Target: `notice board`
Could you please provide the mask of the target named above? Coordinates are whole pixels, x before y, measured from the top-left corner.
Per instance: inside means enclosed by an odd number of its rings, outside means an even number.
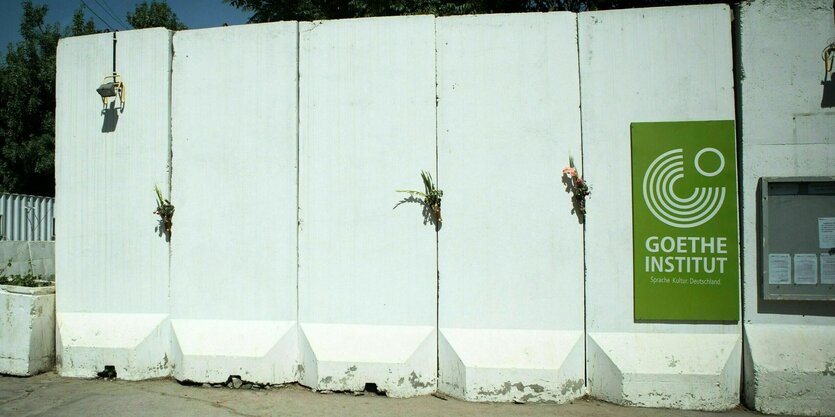
[[[631,123],[634,301],[634,317],[636,321],[730,322],[739,320],[739,230],[737,200],[736,144],[733,121],[712,121]]]
[[[760,271],[762,295],[765,300],[835,300],[835,177],[768,177],[760,179],[760,254]]]

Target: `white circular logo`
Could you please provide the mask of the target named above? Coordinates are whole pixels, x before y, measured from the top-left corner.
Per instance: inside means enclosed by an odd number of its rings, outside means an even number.
[[[726,193],[725,187],[697,187],[689,197],[679,197],[674,190],[675,183],[684,177],[683,149],[679,148],[671,150],[657,157],[650,165],[645,174],[643,181],[643,191],[644,199],[651,213],[662,222],[668,225],[679,228],[690,228],[702,225],[714,217],[722,206]],[[725,160],[721,152],[714,148],[704,148],[697,153],[693,162],[697,172],[706,177],[712,177],[717,175],[724,169]],[[700,160],[705,153],[713,153],[719,157],[719,167],[713,171],[707,172],[701,167]]]

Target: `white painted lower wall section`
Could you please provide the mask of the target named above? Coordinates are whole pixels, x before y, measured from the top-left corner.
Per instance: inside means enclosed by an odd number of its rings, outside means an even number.
[[[431,224],[424,224],[420,203],[397,204],[406,197],[395,189],[422,189],[420,170],[435,171],[435,69],[434,16],[405,17],[300,23],[300,104],[299,333],[302,370],[299,382],[318,390],[362,390],[366,383],[374,383],[389,396],[400,397],[430,393],[436,390],[436,281],[436,234]]]
[[[733,74],[731,35],[731,14],[728,6],[712,5],[608,11],[581,13],[578,20],[582,105],[584,174],[592,186],[586,226],[586,271],[587,365],[590,395],[616,403],[640,406],[716,410],[732,408],[739,402],[741,328],[738,324],[638,323],[634,322],[631,196],[630,123],[636,122],[711,120],[734,120]]]
[[[590,380],[589,390],[595,397],[618,404],[641,406],[659,406],[681,409],[719,410],[729,408],[738,402],[741,345],[739,336],[732,334],[689,334],[621,333],[589,333],[587,350]]]
[[[109,33],[61,39],[57,49],[56,115],[56,212],[67,213],[71,218],[56,224],[56,247],[57,369],[65,376],[93,377],[106,366],[114,366],[120,379],[141,379],[168,376],[169,325],[167,321],[169,281],[169,245],[159,228],[154,191],[155,184],[167,195],[169,189],[170,113],[171,33],[163,28],[118,32],[116,68],[127,87],[127,102],[122,112],[117,107],[103,110],[101,97],[95,91],[112,70],[113,34]]]
[[[745,324],[745,350],[744,354],[745,366],[745,398],[747,403],[763,413],[772,414],[813,415],[829,415],[835,408],[835,355],[830,348],[835,344],[835,330],[831,326],[784,324]]]
[[[583,226],[572,212],[572,201],[560,173],[572,155],[580,165],[580,123],[576,31],[576,16],[573,12],[449,17],[436,19],[438,74],[438,134],[439,180],[445,192],[443,209],[446,222],[439,234],[439,391],[470,401],[567,401],[584,395],[583,284]]]
[[[136,380],[164,377],[170,374],[170,360],[169,355],[170,325],[165,314],[76,313],[59,313],[57,317],[57,346],[61,347],[58,358],[59,373],[63,376],[72,377],[93,378],[107,366],[113,366],[119,379]]]

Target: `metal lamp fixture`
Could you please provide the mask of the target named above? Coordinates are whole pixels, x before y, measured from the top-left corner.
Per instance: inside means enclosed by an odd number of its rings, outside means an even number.
[[[113,65],[112,74],[104,77],[104,83],[96,89],[102,100],[104,109],[106,109],[111,98],[115,101],[117,97],[120,104],[120,109],[123,110],[126,102],[126,86],[121,77],[116,71],[116,34],[114,31],[113,36]]]

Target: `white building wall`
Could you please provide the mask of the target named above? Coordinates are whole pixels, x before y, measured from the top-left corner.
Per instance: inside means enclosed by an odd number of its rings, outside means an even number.
[[[824,47],[835,40],[835,24],[832,0],[793,1],[789,0],[763,0],[740,4],[738,11],[738,81],[741,93],[742,191],[742,245],[744,262],[745,398],[748,405],[764,413],[803,414],[807,415],[828,414],[835,410],[835,380],[832,376],[835,358],[831,348],[835,342],[835,309],[832,302],[765,302],[759,297],[760,279],[758,260],[757,188],[760,177],[834,176],[835,169],[835,108],[822,106],[824,68],[821,53]]]
[[[172,114],[173,152],[172,202],[176,208],[171,245],[171,304],[175,378],[203,382],[224,382],[231,375],[239,375],[243,380],[271,383],[291,382],[297,379],[296,295],[297,125],[297,22],[285,22],[176,32],[174,39]]]
[[[102,102],[95,90],[112,71],[112,33],[62,39],[58,44],[56,92],[56,212],[67,213],[66,221],[58,222],[56,234],[61,238],[56,243],[58,355],[58,371],[63,376],[93,377],[107,365],[112,365],[121,379],[138,379],[168,376],[168,291],[169,247],[163,234],[158,231],[154,186],[167,191],[169,187],[169,118],[171,34],[162,28],[117,33],[117,68],[127,87],[127,101],[123,112],[115,109],[102,112]]]
[[[592,186],[586,226],[586,297],[588,383],[590,395],[620,404],[695,409],[727,409],[738,404],[741,338],[739,324],[636,323],[633,318],[633,286],[631,192],[630,124],[634,122],[720,120],[734,119],[733,77],[730,9],[723,5],[638,9],[581,13],[578,22],[582,113],[584,175]]]
[[[569,13],[462,16],[437,19],[438,133],[439,180],[445,193],[443,201],[444,225],[439,234],[439,391],[470,401],[566,401],[584,395],[583,282],[583,226],[572,212],[572,199],[560,177],[572,154],[580,163],[580,112],[575,13]]]
[[[394,191],[403,188],[422,189],[420,170],[435,171],[435,26],[433,16],[404,17],[300,23],[300,176],[299,313],[302,368],[301,383],[319,390],[362,390],[366,383],[373,383],[393,397],[431,393],[436,388],[436,235],[433,226],[424,224],[419,203],[398,204],[405,196]]]

